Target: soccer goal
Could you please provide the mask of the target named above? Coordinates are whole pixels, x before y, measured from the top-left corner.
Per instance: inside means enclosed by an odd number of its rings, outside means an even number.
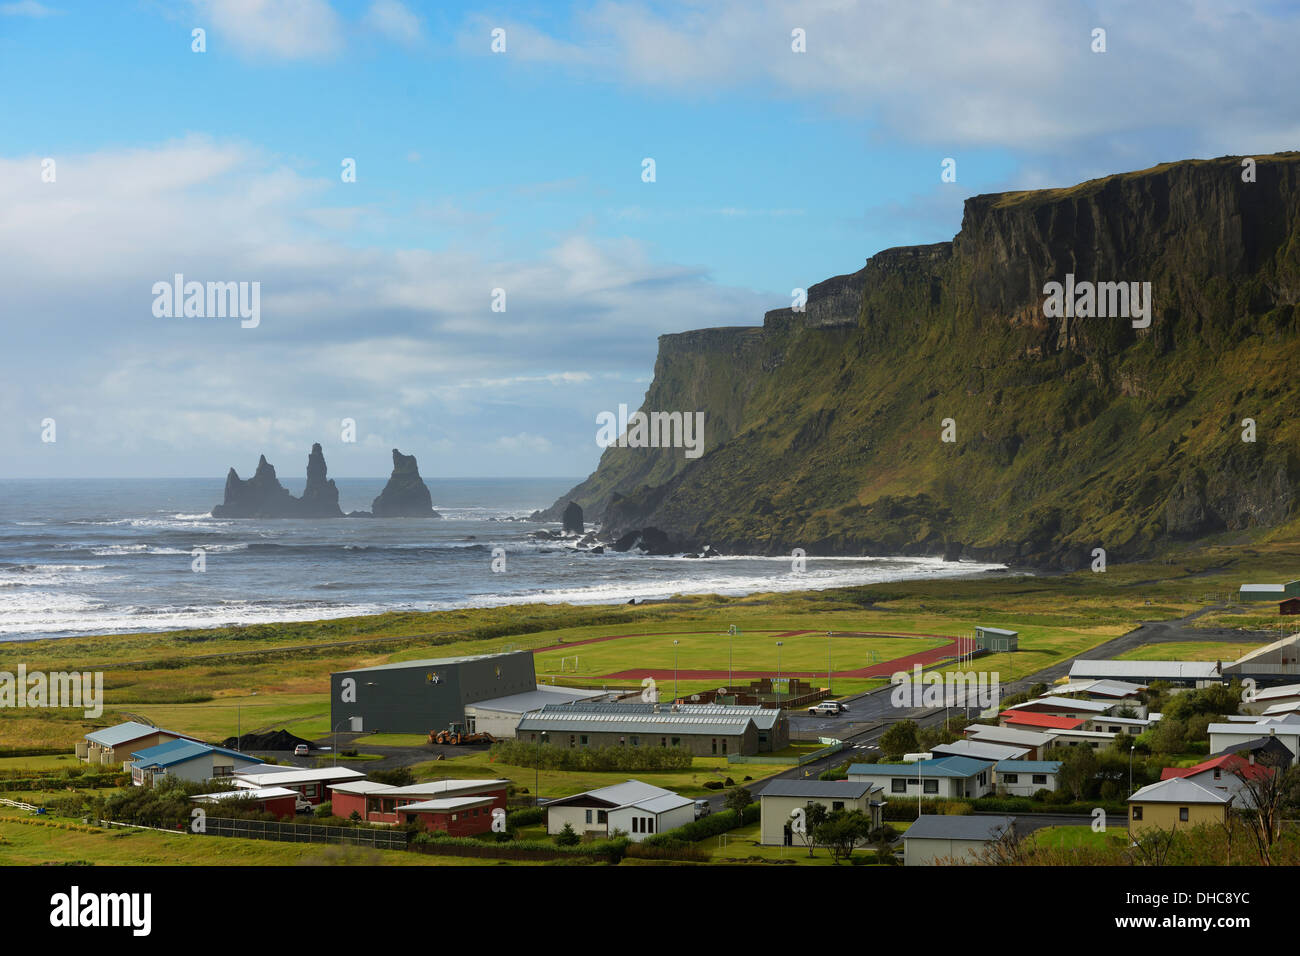
[[[579,657],[575,655],[570,657],[568,656],[560,658],[560,672],[565,673],[570,672],[577,673],[579,669]]]

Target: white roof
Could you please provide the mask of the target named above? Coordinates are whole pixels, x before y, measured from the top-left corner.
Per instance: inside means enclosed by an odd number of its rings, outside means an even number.
[[[358,771],[340,767],[308,768],[279,768],[269,771],[265,770],[263,765],[258,765],[257,770],[235,771],[233,775],[235,785],[245,787],[282,786],[292,784],[362,779],[364,774]]]
[[[1267,688],[1257,689],[1254,696],[1256,701],[1261,701],[1279,698],[1295,697],[1300,698],[1300,684],[1290,684]]]
[[[1030,753],[1028,748],[968,740],[959,740],[949,744],[938,745],[931,748],[934,754],[950,754],[995,761],[1020,759]]]
[[[511,782],[506,779],[452,779],[412,784],[394,788],[385,792],[385,796],[418,796],[426,794],[447,794],[461,791],[508,786]]]
[[[968,738],[979,741],[984,740],[999,742],[1006,742],[1032,747],[1042,746],[1054,739],[1056,733],[1039,732],[1010,727],[1002,727],[977,724],[964,729]]]
[[[656,813],[689,803],[694,803],[689,798],[681,797],[673,791],[632,779],[623,783],[593,790],[550,801],[546,805],[561,804],[576,797],[591,797],[614,804],[614,810],[632,806]]]
[[[1111,703],[1098,702],[1048,695],[1008,707],[1007,710],[1021,709],[1036,705],[1044,705],[1065,710],[1090,711],[1100,713],[1115,705]]]
[[[1262,715],[1266,716],[1279,716],[1289,713],[1293,713],[1300,710],[1300,700],[1295,701],[1286,701],[1272,705],[1266,708]]]
[[[1071,664],[1070,675],[1072,680],[1077,677],[1109,678],[1140,677],[1183,680],[1218,678],[1222,676],[1213,662],[1160,661],[1140,660],[1076,660]]]
[[[280,787],[261,787],[263,788],[243,789],[191,796],[192,801],[217,802],[229,799],[237,799],[260,800],[297,796],[296,791]]]
[[[664,795],[636,801],[626,805],[637,809],[656,814],[694,804],[693,800],[674,793],[669,793]]]
[[[401,811],[423,811],[448,812],[463,808],[469,808],[492,803],[494,798],[490,797],[468,796],[448,797],[434,799],[408,804],[397,809]]]
[[[522,714],[534,711],[551,704],[562,704],[602,697],[606,692],[597,690],[572,688],[552,685],[538,685],[535,690],[492,699],[477,701],[466,706],[466,712],[496,711],[513,714]]]
[[[1300,722],[1291,721],[1284,718],[1268,717],[1253,722],[1213,723],[1208,726],[1208,733],[1213,734],[1223,734],[1246,735],[1257,737],[1281,734],[1283,735],[1300,734]],[[1291,714],[1284,717],[1300,717],[1300,715]]]
[[[1129,802],[1203,803],[1227,803],[1230,798],[1222,793],[1210,790],[1186,778],[1170,778],[1141,788],[1128,798]]]
[[[1091,719],[1100,723],[1114,723],[1122,725],[1138,726],[1145,727],[1154,722],[1151,718],[1128,718],[1109,715],[1099,715]]]
[[[1260,593],[1285,593],[1285,585],[1281,584],[1244,584],[1240,586],[1240,591]]]
[[[360,780],[328,785],[332,792],[361,795],[386,791],[394,789],[393,785],[368,780]]]

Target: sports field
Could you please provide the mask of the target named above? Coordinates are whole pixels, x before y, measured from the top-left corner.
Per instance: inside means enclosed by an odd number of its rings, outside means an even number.
[[[829,665],[836,693],[857,692],[877,685],[896,670],[909,669],[914,662],[927,665],[954,653],[956,639],[938,635],[915,635],[843,633],[829,635],[824,631],[770,629],[745,631],[734,635],[719,630],[616,634],[569,641],[536,650],[536,669],[540,679],[553,679],[556,684],[639,686],[644,678],[651,677],[669,694],[675,680],[679,695],[767,677],[799,677],[817,687],[826,687]]]

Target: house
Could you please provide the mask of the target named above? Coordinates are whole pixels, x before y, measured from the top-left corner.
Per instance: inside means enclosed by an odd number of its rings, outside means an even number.
[[[1242,584],[1239,589],[1239,602],[1245,603],[1280,600],[1293,597],[1300,597],[1300,581],[1291,581],[1284,584]]]
[[[1000,795],[1005,794],[1011,796],[1033,796],[1040,790],[1057,791],[1059,784],[1059,773],[1062,765],[1062,761],[1032,760],[1006,760],[998,762],[994,769],[994,783],[996,792]]]
[[[951,863],[978,864],[984,861],[984,855],[991,845],[1014,832],[1015,818],[1007,816],[945,815],[921,815],[903,835],[905,866],[941,865]]]
[[[1210,790],[1192,781],[1180,778],[1170,778],[1141,788],[1128,798],[1130,835],[1137,839],[1144,831],[1155,829],[1168,830],[1193,827],[1203,824],[1221,824],[1226,821],[1232,797],[1222,792]]]
[[[800,842],[794,832],[792,822],[795,811],[805,808],[809,803],[819,803],[828,810],[861,811],[870,819],[873,831],[882,825],[882,809],[886,801],[882,787],[868,780],[825,781],[817,779],[777,779],[768,783],[758,794],[761,812],[760,823],[760,843],[764,845],[796,845]]]
[[[175,740],[195,740],[195,738],[134,721],[128,721],[120,724],[87,733],[76,745],[75,751],[78,758],[93,765],[124,765],[129,758],[130,753]]]
[[[997,744],[1014,747],[1022,747],[1028,750],[1027,759],[1040,759],[1056,737],[1052,731],[1039,731],[1017,727],[976,724],[965,728],[964,733],[967,739],[978,742]]]
[[[1086,720],[1084,729],[1090,731],[1109,734],[1113,737],[1120,734],[1126,734],[1135,737],[1151,727],[1159,719],[1143,718],[1128,718],[1107,715]]]
[[[261,759],[230,750],[185,739],[178,739],[133,752],[126,766],[131,774],[133,786],[152,786],[164,776],[194,782],[200,782],[215,778],[229,778],[235,771],[258,767],[264,763]]]
[[[850,764],[847,771],[849,780],[863,780],[883,788],[887,799],[928,798],[976,798],[988,795],[992,790],[992,762],[963,756],[947,756],[909,764],[863,763]]]
[[[489,809],[505,809],[510,781],[506,779],[484,779],[440,780],[401,786],[395,786],[362,779],[342,782],[328,786],[334,816],[349,818],[355,811],[364,822],[394,824],[403,823],[402,812],[414,804],[435,800],[466,799],[487,800]],[[447,829],[445,825],[462,821],[428,819],[426,828]],[[458,812],[454,807],[448,813]]]
[[[1086,679],[1078,681],[1072,681],[1052,687],[1052,692],[1057,695],[1080,695],[1087,699],[1122,700],[1136,702],[1147,688],[1146,685],[1125,681],[1109,679]]]
[[[789,742],[789,721],[778,708],[711,704],[663,704],[635,701],[603,702],[582,701],[567,705],[549,705],[524,716],[518,723],[517,740],[575,749],[594,747],[682,747],[697,755],[749,755],[783,749]]]
[[[604,837],[619,829],[635,842],[639,842],[650,835],[682,826],[695,820],[694,801],[668,790],[636,780],[629,780],[623,783],[545,802],[547,834],[559,834],[568,823],[578,834]]]
[[[524,715],[540,710],[551,704],[562,705],[604,697],[603,691],[570,688],[550,685],[537,685],[534,690],[470,703],[464,706],[464,725],[467,733],[486,732],[499,739],[516,737],[518,723]]]
[[[1267,776],[1272,772],[1271,768],[1256,762],[1249,756],[1240,756],[1234,753],[1228,753],[1207,759],[1189,768],[1166,768],[1162,771],[1161,780],[1174,779],[1186,779],[1209,790],[1220,792],[1227,796],[1235,797],[1234,806],[1254,806],[1245,780],[1257,780]]]
[[[1246,703],[1255,712],[1262,712],[1273,706],[1281,704],[1300,704],[1300,684],[1294,683],[1256,689],[1251,700]]]
[[[492,796],[452,796],[412,802],[399,807],[397,814],[402,824],[419,824],[424,830],[443,832],[450,836],[472,836],[492,830],[493,813],[498,809]],[[505,812],[501,806],[501,815]]]
[[[1254,762],[1286,768],[1291,766],[1295,758],[1290,750],[1273,735],[1255,738],[1232,745],[1230,749],[1212,754],[1212,756],[1221,756],[1226,753],[1234,753],[1241,755]]]
[[[997,627],[977,626],[975,630],[975,650],[990,653],[1015,652],[1018,648],[1018,632]]]
[[[937,745],[931,748],[931,753],[936,756],[963,756],[985,761],[996,762],[1006,760],[1016,760],[1026,757],[1029,752],[1029,748],[967,740],[959,740],[952,743]]]
[[[1250,677],[1260,682],[1272,683],[1282,679],[1300,677],[1300,634],[1294,634],[1246,653],[1235,661],[1223,665],[1222,670],[1225,679]]]
[[[1103,750],[1109,748],[1115,741],[1116,735],[1105,731],[1096,731],[1079,728],[1077,729],[1062,729],[1054,732],[1055,736],[1049,751],[1054,748],[1080,746],[1086,746],[1096,750]]]
[[[1085,723],[1085,719],[1018,710],[1007,710],[998,715],[1003,727],[1058,733],[1065,730],[1081,730]]]
[[[1076,659],[1071,664],[1069,678],[1071,683],[1088,679],[1113,679],[1149,685],[1158,680],[1180,686],[1202,687],[1226,682],[1218,662],[1159,661],[1139,660],[1090,660]]]
[[[1208,728],[1210,736],[1210,751],[1214,753],[1235,750],[1244,743],[1263,736],[1273,737],[1286,746],[1294,758],[1300,752],[1300,714],[1287,714],[1279,717],[1261,717],[1253,722],[1239,722],[1211,723]]]
[[[1114,701],[1094,701],[1049,695],[1007,707],[1003,714],[1010,712],[1044,714],[1085,720],[1095,717],[1109,714],[1123,706]]]
[[[240,809],[252,809],[273,814],[282,819],[292,819],[296,814],[297,791],[277,786],[253,789],[244,789],[197,795],[190,798],[192,802],[212,805],[237,804]]]
[[[233,771],[231,779],[236,787],[244,789],[257,789],[267,787],[282,787],[296,791],[307,802],[317,806],[323,801],[327,786],[336,782],[341,783],[347,780],[357,780],[364,777],[363,773],[342,767],[304,768],[264,764],[254,768]]]

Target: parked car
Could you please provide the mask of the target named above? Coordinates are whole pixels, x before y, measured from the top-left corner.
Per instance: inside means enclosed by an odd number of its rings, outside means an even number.
[[[711,813],[711,807],[708,801],[704,799],[698,799],[694,801],[695,818],[699,819]]]
[[[295,809],[296,813],[301,814],[312,813],[315,808],[311,802],[300,796],[295,799]]]
[[[294,752],[294,756],[309,756],[309,746],[306,744],[300,744],[295,747]]]
[[[823,701],[813,706],[808,708],[808,714],[816,716],[836,716],[848,710],[847,706],[836,700]]]

